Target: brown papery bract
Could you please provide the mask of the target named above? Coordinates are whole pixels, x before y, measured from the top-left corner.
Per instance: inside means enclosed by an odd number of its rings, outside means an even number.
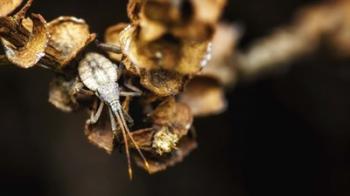
[[[72,92],[72,90],[74,87],[74,80],[72,81],[68,81],[66,80],[62,77],[55,77],[51,82],[49,88],[49,102],[55,106],[57,108],[65,112],[71,112],[77,109],[78,107],[78,103],[76,98]]]
[[[104,36],[105,40],[106,43],[115,45],[116,46],[120,46],[120,33],[129,25],[126,23],[118,23],[118,24],[111,26],[108,28],[107,29]],[[117,61],[121,61],[123,56],[122,54],[118,54],[111,52],[107,53],[109,54],[110,58]]]
[[[219,23],[216,29],[212,42],[211,58],[208,62],[208,65],[199,73],[199,77],[205,77],[210,78],[225,86],[232,86],[237,78],[236,73],[236,66],[234,61],[234,57],[236,54],[236,49],[237,43],[242,33],[239,26],[231,24],[223,23]]]
[[[2,42],[4,47],[6,56],[10,62],[22,68],[28,68],[32,67],[45,55],[45,51],[48,41],[48,37],[49,37],[46,26],[46,22],[42,16],[38,14],[32,14],[30,18],[33,22],[33,27],[32,32],[24,46],[19,48],[15,46],[4,38],[2,38]],[[22,26],[18,27],[23,29],[26,27]],[[22,25],[22,23],[17,23],[18,25]]]
[[[56,68],[61,69],[65,67],[72,59],[74,59],[79,52],[92,41],[95,39],[95,34],[91,34],[88,26],[84,20],[75,17],[67,16],[62,16],[48,23],[48,29],[50,36],[49,44],[46,50],[46,56],[44,60],[43,59],[44,64],[50,65]]]
[[[158,70],[153,70],[147,71],[145,70],[141,71],[140,77],[140,81],[142,85],[153,93],[159,96],[163,96],[163,97],[177,94],[183,89],[185,82],[186,78],[182,75],[175,72],[160,69]]]
[[[24,0],[0,0],[0,17],[3,17],[8,15],[14,11],[22,2]]]
[[[215,81],[211,79],[204,77],[197,77],[189,82],[184,91],[184,92],[179,95],[179,101],[185,103],[190,107],[192,112],[195,117],[200,117],[219,114],[226,110],[227,106],[227,102],[225,97],[224,88]]]
[[[99,121],[94,124],[91,124],[89,120],[86,121],[85,128],[85,134],[90,142],[100,148],[104,150],[109,154],[113,153],[114,145],[114,138],[112,130],[111,132],[111,127],[109,118],[108,111],[105,109],[102,113],[100,118]],[[95,107],[89,112],[95,112],[97,108]],[[97,104],[94,105],[97,106]]]
[[[180,103],[176,101],[174,97],[170,97],[160,104],[152,113],[151,117],[154,123],[154,124],[164,126],[171,128],[171,130],[181,138],[182,137],[187,134],[192,125],[193,119],[193,117],[191,109],[184,103]]]
[[[152,174],[158,172],[162,171],[180,162],[192,151],[197,147],[197,143],[194,138],[188,137],[184,137],[184,138],[180,140],[178,144],[177,149],[171,153],[162,155],[162,156],[151,154],[153,153],[145,153],[145,155],[147,159],[149,165],[148,172]],[[135,158],[136,164],[141,167],[145,169],[146,169],[145,165],[140,157],[136,155]]]

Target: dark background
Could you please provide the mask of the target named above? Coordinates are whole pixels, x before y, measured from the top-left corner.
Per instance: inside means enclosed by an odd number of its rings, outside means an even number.
[[[23,70],[12,66],[2,66],[0,70],[0,195],[63,195],[67,196],[152,195],[223,195],[249,196],[264,195],[350,195],[349,155],[350,151],[350,59],[334,59],[326,49],[321,49],[315,53],[290,64],[289,70],[284,74],[274,75],[249,83],[239,83],[227,96],[230,104],[227,112],[221,115],[196,120],[195,125],[198,132],[199,148],[178,165],[164,172],[150,176],[135,167],[135,178],[131,183],[128,179],[125,156],[117,153],[109,156],[88,142],[83,133],[83,125],[86,117],[84,113],[62,113],[48,103],[48,84],[53,75],[47,71],[40,69]],[[268,34],[277,26],[289,24],[297,8],[320,1],[282,0],[235,0],[229,2],[224,15],[224,20],[238,22],[244,26],[245,34],[240,44],[240,48],[246,48],[253,41]],[[40,1],[36,0],[31,11],[40,13],[49,21],[60,15],[72,15],[83,18],[91,25],[91,29],[102,37],[105,28],[118,22],[127,21],[125,8],[127,0],[103,0],[97,1],[75,0]]]

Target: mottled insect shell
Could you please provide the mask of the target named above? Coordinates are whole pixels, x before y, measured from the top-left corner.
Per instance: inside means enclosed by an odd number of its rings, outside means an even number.
[[[114,64],[108,59],[104,56],[100,54],[96,53],[89,53],[80,61],[78,69],[79,75],[81,80],[86,87],[93,91],[97,91],[100,88],[106,85],[108,85],[112,82],[116,82],[118,80],[117,65]]]

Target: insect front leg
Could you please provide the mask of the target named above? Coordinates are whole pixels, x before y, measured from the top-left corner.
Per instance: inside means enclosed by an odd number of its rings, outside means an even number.
[[[123,97],[129,96],[133,96],[133,97],[137,96],[141,96],[142,95],[142,91],[141,93],[139,92],[134,92],[124,91],[120,91],[120,96],[125,96]]]
[[[74,82],[72,89],[72,90],[71,94],[75,94],[80,93],[88,96],[92,96],[96,94],[92,91],[84,89],[85,85],[77,78]]]
[[[103,110],[104,104],[104,102],[102,101],[100,101],[100,104],[95,114],[92,112],[90,116],[89,123],[92,124],[96,123],[100,117]]]
[[[142,91],[131,83],[131,80],[124,80],[124,83],[123,83],[125,87],[133,91],[123,91],[121,88],[120,91],[120,95],[123,96],[140,96],[144,93]]]

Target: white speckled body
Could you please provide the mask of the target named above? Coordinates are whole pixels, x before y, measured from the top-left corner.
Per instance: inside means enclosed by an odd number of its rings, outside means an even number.
[[[111,108],[113,112],[114,112],[120,108],[119,99],[119,87],[117,81],[118,80],[117,65],[114,64],[108,59],[102,55],[97,53],[89,53],[80,61],[78,69],[79,75],[82,82],[86,87],[95,92],[96,92],[100,99],[107,103]]]
[[[118,78],[117,70],[117,66],[114,64],[108,59],[102,55],[97,53],[88,53],[83,60],[80,61],[78,69],[79,75],[82,81],[86,87],[93,91],[97,91],[98,88],[107,84],[111,82],[116,82]]]

